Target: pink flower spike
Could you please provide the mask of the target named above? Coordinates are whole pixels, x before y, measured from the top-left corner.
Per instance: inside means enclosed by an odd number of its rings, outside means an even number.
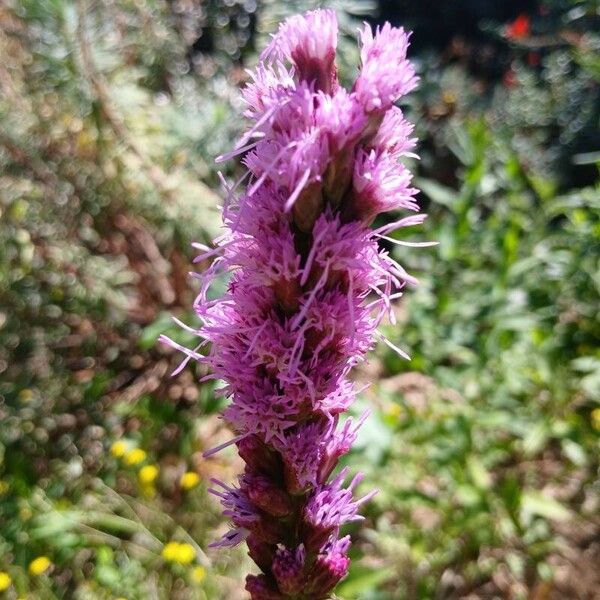
[[[423,223],[424,214],[402,215],[396,220],[373,230],[370,223],[383,211],[418,211],[411,173],[401,160],[414,154],[413,126],[393,103],[417,83],[413,68],[406,58],[408,34],[387,24],[373,33],[367,25],[361,33],[361,72],[351,92],[338,85],[336,72],[337,22],[333,10],[318,10],[286,20],[280,27],[242,93],[249,125],[231,152],[222,154],[219,161],[240,156],[247,173],[230,183],[220,174],[224,197],[222,211],[224,230],[210,245],[196,244],[203,273],[191,275],[201,283],[193,309],[201,324],[198,328],[176,321],[186,331],[203,339],[193,351],[163,336],[160,340],[185,354],[177,373],[192,359],[202,364],[199,382],[219,380],[214,396],[228,400],[221,416],[231,432],[229,440],[204,453],[205,458],[234,443],[245,466],[236,486],[216,481],[210,492],[219,499],[232,528],[211,547],[230,547],[246,541],[249,555],[263,573],[245,578],[251,600],[324,600],[348,571],[350,538],[337,539],[342,525],[363,519],[358,511],[376,492],[354,496],[362,474],[345,485],[348,468],[333,476],[341,456],[349,452],[368,413],[357,419],[343,417],[363,389],[353,385],[351,371],[381,339],[403,356],[407,356],[377,330],[386,316],[394,323],[393,301],[417,281],[387,251],[387,242],[405,246],[423,246],[431,243],[402,242],[389,235],[393,230]],[[215,295],[218,282],[226,289]]]

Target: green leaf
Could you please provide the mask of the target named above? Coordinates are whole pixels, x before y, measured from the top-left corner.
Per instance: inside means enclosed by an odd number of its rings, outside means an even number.
[[[143,350],[147,350],[153,347],[157,344],[158,337],[163,334],[168,336],[175,342],[187,347],[192,347],[198,343],[198,338],[182,329],[175,324],[170,314],[166,312],[161,312],[154,322],[144,328],[138,340],[138,346]]]
[[[579,467],[585,467],[588,463],[588,459],[585,451],[581,445],[573,441],[565,438],[562,442],[562,449],[566,457],[575,465]]]
[[[471,485],[461,485],[457,487],[455,494],[457,501],[463,506],[468,507],[472,507],[477,505],[481,500],[481,494],[479,490],[475,487]]]
[[[348,600],[354,598],[358,598],[359,594],[366,592],[387,581],[396,575],[395,570],[391,568],[377,569],[371,569],[359,565],[351,569],[349,576],[336,588],[336,592],[342,597]]]
[[[375,464],[381,463],[383,456],[390,446],[393,433],[389,426],[383,421],[378,413],[373,413],[365,422],[360,430],[355,444],[354,449],[362,451],[367,459]]]
[[[472,480],[479,489],[486,490],[490,488],[492,483],[491,476],[489,472],[479,458],[475,456],[470,456],[467,460],[467,468]]]
[[[538,516],[557,521],[564,521],[571,518],[571,512],[566,507],[556,500],[548,496],[536,491],[531,491],[523,493],[521,501],[521,512],[525,521],[530,521],[529,517],[532,515]]]
[[[417,187],[431,200],[436,203],[451,209],[456,205],[458,194],[458,192],[439,183],[431,179],[420,178],[416,178],[415,181]]]
[[[538,453],[545,445],[550,436],[550,431],[547,422],[540,422],[529,428],[523,442],[523,450],[527,456],[532,456]]]

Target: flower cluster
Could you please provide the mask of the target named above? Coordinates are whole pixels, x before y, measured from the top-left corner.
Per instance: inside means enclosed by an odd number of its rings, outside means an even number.
[[[196,334],[204,339],[196,350],[185,349],[170,340],[164,340],[187,355],[210,366],[212,378],[226,382],[219,392],[232,399],[223,416],[237,435],[234,440],[247,467],[236,486],[216,481],[212,492],[220,499],[233,528],[215,545],[230,546],[246,540],[250,555],[263,573],[247,576],[246,587],[253,600],[326,598],[348,569],[349,537],[338,537],[343,524],[362,518],[357,511],[375,492],[355,500],[353,492],[361,479],[360,474],[345,486],[346,469],[330,480],[339,457],[348,452],[363,420],[342,419],[357,394],[347,375],[381,336],[377,329],[406,284],[416,283],[380,244],[394,228],[422,223],[424,216],[417,213],[375,230],[370,227],[378,213],[401,209],[418,211],[411,175],[400,159],[414,150],[413,127],[393,103],[416,86],[415,71],[406,58],[409,35],[387,24],[374,32],[367,24],[361,32],[361,70],[351,92],[338,83],[336,66],[337,20],[332,10],[318,10],[286,20],[270,43],[243,94],[251,127],[225,159],[240,155],[248,172],[237,184],[225,187],[226,197],[223,212],[227,232],[215,241],[216,249],[198,246],[203,252],[197,260],[217,256],[202,278],[202,289],[194,307],[203,324]],[[214,301],[207,293],[212,280],[224,271],[230,276],[226,295]],[[236,189],[248,178],[247,190],[238,197]],[[210,342],[208,355],[200,354],[199,347]]]

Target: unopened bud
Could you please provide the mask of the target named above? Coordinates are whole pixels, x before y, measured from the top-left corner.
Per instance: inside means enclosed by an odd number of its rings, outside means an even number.
[[[294,552],[282,546],[277,551],[272,566],[272,570],[280,590],[284,593],[290,595],[294,595],[303,591],[305,587],[304,581],[305,555],[304,546],[300,545]]]
[[[237,442],[238,451],[241,458],[255,471],[269,473],[275,475],[281,472],[281,460],[278,454],[270,449],[255,435],[250,435]]]
[[[246,540],[248,548],[248,553],[250,557],[257,565],[262,570],[267,572],[270,568],[275,554],[276,548],[274,545],[266,543],[262,540],[257,538],[254,534],[250,534]]]
[[[244,488],[251,501],[259,508],[270,515],[277,517],[284,517],[292,514],[294,508],[291,500],[288,494],[272,480],[263,475],[247,473],[243,476]]]
[[[264,575],[260,575],[256,576],[252,575],[247,575],[245,588],[250,594],[251,600],[284,600],[284,596],[277,589],[275,583],[271,581]]]
[[[311,232],[315,222],[323,210],[324,205],[321,182],[316,181],[310,184],[302,191],[293,206],[293,212],[294,220],[298,228],[303,232],[307,233]]]

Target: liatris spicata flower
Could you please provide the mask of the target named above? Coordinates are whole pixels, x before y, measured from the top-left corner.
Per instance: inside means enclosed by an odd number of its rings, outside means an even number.
[[[324,599],[348,572],[350,537],[339,537],[343,524],[360,520],[359,509],[375,492],[356,498],[353,492],[363,476],[357,475],[346,485],[347,468],[332,476],[339,458],[350,450],[364,418],[342,420],[341,416],[352,404],[357,392],[347,375],[379,338],[396,348],[376,330],[386,314],[393,320],[392,302],[413,279],[381,246],[393,229],[422,223],[424,216],[418,213],[372,230],[371,225],[378,213],[394,210],[418,211],[410,173],[400,160],[414,150],[413,127],[393,103],[415,87],[417,79],[406,57],[409,35],[387,24],[373,33],[367,24],[361,32],[361,69],[351,92],[339,85],[336,68],[337,20],[332,10],[318,10],[286,20],[269,44],[243,93],[252,125],[225,160],[241,154],[248,173],[233,187],[223,182],[227,196],[223,211],[226,232],[216,240],[215,250],[200,246],[199,261],[216,255],[211,267],[201,277],[201,291],[194,307],[203,327],[192,331],[205,340],[193,351],[164,339],[188,357],[211,367],[211,377],[225,382],[220,392],[231,400],[223,414],[246,467],[236,486],[216,481],[212,491],[220,500],[233,527],[215,546],[232,546],[246,541],[250,555],[263,573],[247,577],[246,588],[253,600]],[[230,276],[226,294],[215,301],[206,294],[213,280],[224,271]],[[207,341],[212,345],[206,356],[197,351]],[[246,178],[248,183],[245,193],[235,191]]]

